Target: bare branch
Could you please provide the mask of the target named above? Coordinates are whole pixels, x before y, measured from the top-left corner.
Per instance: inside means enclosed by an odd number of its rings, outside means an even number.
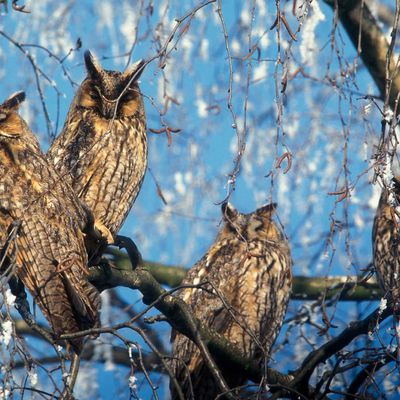
[[[373,312],[365,318],[363,320],[351,322],[346,329],[341,332],[340,334],[309,354],[298,369],[292,374],[296,377],[291,384],[291,386],[308,396],[308,391],[309,389],[308,382],[315,369],[319,364],[323,363],[354,340],[358,336],[366,334],[370,331],[374,330],[380,321],[382,321],[391,315],[393,311],[391,308],[387,308],[382,312],[378,309]]]
[[[366,67],[367,67],[379,90],[382,98],[385,98],[386,82],[387,60],[387,55],[390,54],[389,67],[389,73],[391,80],[391,86],[389,96],[389,102],[390,106],[394,111],[396,102],[396,97],[400,90],[400,72],[396,61],[392,53],[390,53],[390,48],[384,34],[364,1],[360,0],[325,0],[325,2],[334,8],[337,3],[339,16],[341,22],[346,30],[356,49],[360,46],[360,55]]]
[[[143,295],[143,302],[147,305],[152,304],[167,317],[172,327],[192,340],[196,342],[190,320],[194,321],[201,339],[217,362],[219,368],[235,368],[250,379],[256,382],[260,382],[263,378],[263,371],[260,370],[258,364],[246,358],[236,346],[232,345],[228,340],[210,329],[194,319],[188,306],[180,299],[171,295],[161,287],[148,270],[144,267],[139,267],[134,270],[130,269],[121,269],[107,265],[103,265],[91,269],[90,278],[91,282],[101,289],[119,286],[127,287],[135,290],[139,290]],[[268,383],[272,385],[286,385],[293,378],[269,368],[267,370]]]

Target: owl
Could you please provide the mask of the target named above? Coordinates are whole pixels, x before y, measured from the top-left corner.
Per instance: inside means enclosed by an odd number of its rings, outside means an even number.
[[[88,210],[75,195],[71,187],[63,181],[52,165],[41,151],[37,140],[25,122],[18,114],[18,107],[26,96],[22,91],[8,98],[0,107],[0,245],[3,251],[9,246],[6,254],[15,253],[16,274],[28,290],[48,321],[55,335],[72,333],[91,328],[99,324],[100,297],[98,291],[88,282],[87,255],[84,242],[84,234],[93,230],[93,218]],[[21,223],[14,244],[7,241],[7,230],[17,222]],[[83,341],[82,337],[68,341],[77,355],[81,352]]]
[[[400,203],[400,182],[399,178],[394,178],[388,187],[383,188],[374,220],[372,235],[373,249],[373,262],[379,283],[387,298],[393,300],[394,313],[400,317],[400,219],[399,209]]]
[[[146,120],[142,97],[138,84],[138,80],[144,67],[144,61],[139,61],[124,73],[104,70],[90,52],[86,51],[84,57],[87,72],[87,76],[79,88],[72,102],[62,131],[49,149],[47,157],[55,166],[58,171],[72,186],[78,196],[93,212],[99,228],[101,223],[113,238],[121,227],[137,196],[142,184],[147,166],[147,145]]]
[[[280,330],[289,300],[292,283],[292,262],[289,245],[283,234],[272,220],[276,204],[266,205],[249,214],[241,214],[230,203],[224,203],[222,209],[224,224],[215,241],[204,256],[189,271],[182,285],[201,285],[200,287],[183,289],[180,293],[181,298],[190,305],[194,315],[204,324],[225,337],[240,349],[244,355],[258,361],[261,367],[269,357],[271,348]],[[195,344],[181,334],[172,332],[172,369],[186,399],[215,399],[220,393]],[[223,373],[229,387],[233,388],[244,384],[246,379],[232,370]],[[170,386],[173,399],[178,398],[172,380]]]

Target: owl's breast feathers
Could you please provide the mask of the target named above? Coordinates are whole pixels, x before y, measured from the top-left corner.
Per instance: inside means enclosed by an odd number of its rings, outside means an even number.
[[[91,110],[84,110],[82,115],[77,118],[79,122],[72,120],[67,120],[64,130],[52,146],[48,155],[62,175],[69,177],[71,184],[78,195],[93,212],[96,218],[110,230],[112,234],[116,234],[124,221],[139,192],[147,167],[147,137],[145,120],[129,117],[120,118],[112,121],[102,118]]]

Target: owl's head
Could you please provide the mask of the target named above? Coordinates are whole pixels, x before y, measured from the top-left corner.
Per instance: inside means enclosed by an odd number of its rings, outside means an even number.
[[[77,101],[79,106],[84,108],[93,110],[101,117],[105,119],[110,119],[131,116],[139,114],[143,112],[143,107],[142,98],[138,84],[138,80],[143,70],[145,63],[143,60],[139,60],[124,72],[104,70],[97,59],[87,50],[84,55],[85,64],[87,72],[87,77],[83,82],[78,93]]]
[[[21,91],[13,94],[3,102],[0,106],[0,140],[4,141],[15,138],[19,138],[26,129],[26,125],[22,118],[19,116],[18,111],[20,105],[25,99],[25,92]]]
[[[250,241],[255,239],[274,240],[278,241],[282,239],[282,234],[272,219],[277,206],[277,203],[271,203],[263,206],[248,214],[243,214],[237,211],[232,204],[226,202],[222,204],[222,212],[225,225],[223,229],[223,234],[233,234],[243,241]]]

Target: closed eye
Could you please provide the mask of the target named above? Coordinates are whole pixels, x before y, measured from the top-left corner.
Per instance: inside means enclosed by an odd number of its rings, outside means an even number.
[[[125,102],[131,101],[135,99],[135,95],[136,94],[132,93],[127,92],[123,97],[122,100]]]

